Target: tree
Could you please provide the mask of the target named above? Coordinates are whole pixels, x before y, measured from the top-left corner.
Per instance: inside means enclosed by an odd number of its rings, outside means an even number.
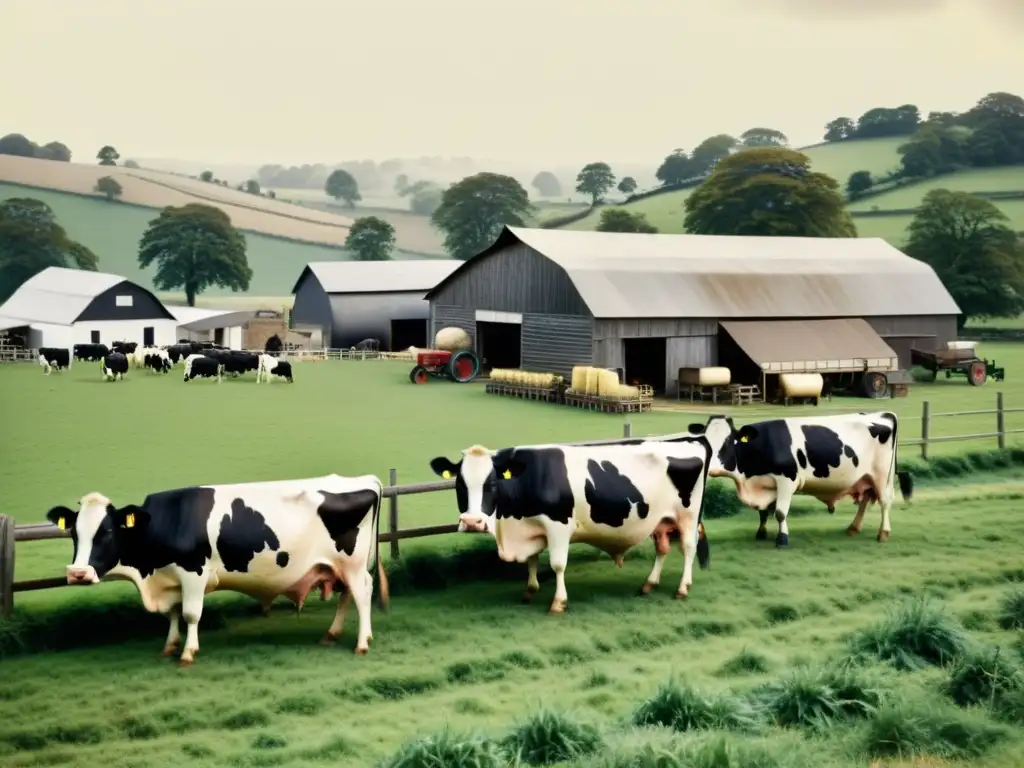
[[[340,168],[331,173],[327,179],[324,187],[327,194],[336,200],[344,200],[348,208],[354,208],[356,203],[362,199],[355,178],[347,171]]]
[[[581,194],[591,195],[592,205],[596,205],[615,184],[615,177],[609,165],[603,162],[588,163],[578,174],[576,180],[576,191]]]
[[[736,147],[739,142],[733,137],[725,134],[719,134],[706,139],[697,146],[691,154],[691,169],[696,176],[708,173],[723,159],[729,156],[732,149]]]
[[[67,146],[60,142],[52,141],[41,147],[38,147],[36,151],[36,157],[53,161],[62,162],[70,162],[71,158],[71,151]]]
[[[85,246],[69,238],[64,230],[57,222],[53,212],[44,202],[31,198],[10,198],[0,202],[0,301],[5,301],[22,283],[49,266],[68,267],[94,271],[98,268],[97,256]]]
[[[620,180],[619,184],[616,186],[619,192],[627,196],[633,193],[637,188],[637,183],[633,177],[627,176]]]
[[[533,210],[526,191],[514,177],[494,173],[482,172],[462,179],[444,191],[441,203],[431,218],[434,225],[445,233],[445,248],[453,258],[467,260],[492,244],[500,232],[503,225],[525,227],[524,220]]]
[[[846,185],[846,190],[851,200],[856,199],[873,186],[873,180],[869,171],[861,170],[851,174]]]
[[[536,174],[531,184],[541,197],[553,198],[562,196],[562,189],[561,184],[557,177],[550,171],[541,171]]]
[[[692,172],[692,164],[686,152],[681,149],[676,149],[664,159],[655,174],[657,179],[661,181],[664,186],[675,186],[696,175]]]
[[[777,146],[782,147],[788,145],[788,138],[783,132],[770,128],[757,127],[746,130],[740,137],[743,146],[748,148]]]
[[[907,254],[930,265],[942,281],[961,309],[960,326],[969,317],[1011,316],[1019,314],[1024,308],[1024,246],[1007,223],[1007,217],[988,200],[963,192],[935,189],[926,194],[909,227],[909,239],[904,249]]]
[[[214,179],[214,173],[210,170],[204,170],[199,177],[201,181],[208,182],[212,182]]]
[[[247,262],[245,236],[232,225],[229,216],[217,207],[193,203],[178,207],[165,207],[156,219],[151,220],[140,242],[138,260],[141,268],[145,269],[156,261],[157,271],[153,279],[154,286],[162,290],[184,289],[188,305],[194,307],[196,295],[212,285],[229,288],[234,292],[248,290],[253,273]]]
[[[245,182],[244,189],[247,193],[255,195],[260,195],[261,192],[259,182],[254,179],[250,179]]]
[[[0,154],[27,157],[35,157],[37,149],[35,144],[22,134],[9,134],[0,138]]]
[[[829,142],[834,142],[846,140],[854,137],[856,133],[856,125],[854,121],[847,117],[839,117],[829,122],[825,127],[824,141]]]
[[[647,233],[651,234],[659,232],[657,228],[649,223],[644,213],[632,213],[622,208],[607,208],[601,211],[600,221],[597,226],[597,231],[606,232]]]
[[[400,196],[405,196],[409,185],[409,176],[403,173],[396,176],[394,182],[394,191]]]
[[[706,181],[686,199],[684,224],[687,232],[694,234],[811,237],[856,237],[856,230],[851,218],[844,208],[844,200],[834,179],[824,174],[811,172],[809,158],[804,154],[784,148],[758,148],[741,151],[721,161]]]
[[[139,163],[132,159],[128,159],[122,164],[124,168],[133,169],[139,169],[140,167]]]
[[[106,145],[101,148],[97,154],[97,158],[100,162],[99,165],[113,166],[117,164],[116,161],[121,157],[115,148],[109,145]]]
[[[395,229],[390,223],[375,216],[356,218],[350,229],[345,242],[345,247],[353,252],[354,260],[361,261],[385,261],[391,259],[391,254],[396,242]]]
[[[122,187],[114,177],[110,176],[106,176],[98,179],[92,191],[105,195],[108,201],[112,201],[122,195],[123,191]]]
[[[430,187],[418,191],[410,197],[410,210],[414,213],[421,215],[430,216],[436,211],[441,204],[443,197],[443,191],[435,186]]]

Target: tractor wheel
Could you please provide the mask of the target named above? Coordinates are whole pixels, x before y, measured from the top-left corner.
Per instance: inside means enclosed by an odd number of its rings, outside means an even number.
[[[425,367],[417,365],[411,371],[409,375],[410,381],[415,384],[423,384],[427,383],[429,376],[429,372]]]
[[[861,384],[861,390],[863,395],[868,398],[875,399],[884,397],[888,388],[887,380],[884,374],[879,372],[869,372],[864,374]]]
[[[473,352],[468,350],[463,350],[452,355],[448,367],[448,375],[452,380],[460,383],[464,383],[469,381],[476,377],[479,372],[480,363]]]
[[[968,372],[968,380],[971,385],[978,386],[985,384],[987,377],[987,367],[985,362],[977,361],[970,365]]]

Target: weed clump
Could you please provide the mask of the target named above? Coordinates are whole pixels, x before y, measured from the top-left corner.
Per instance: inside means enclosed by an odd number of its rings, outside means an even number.
[[[783,727],[825,727],[840,722],[868,717],[883,701],[883,689],[865,672],[847,663],[819,668],[801,667],[793,670],[778,680],[761,686],[754,693],[755,699],[774,723]]]
[[[507,762],[498,746],[493,742],[478,736],[456,734],[445,729],[440,733],[407,743],[380,764],[382,768],[431,768],[443,766],[447,768],[502,768]]]
[[[976,711],[960,710],[948,707],[930,707],[916,702],[894,701],[881,706],[869,720],[865,736],[864,748],[871,756],[879,758],[896,757],[907,758],[926,756],[951,759],[977,758],[1007,737],[1006,728],[989,723]]]
[[[871,656],[888,663],[900,670],[909,671],[920,669],[931,665],[940,666],[950,662],[965,652],[968,647],[968,637],[961,624],[940,605],[926,597],[899,603],[890,610],[883,620],[857,633],[852,639],[852,647],[855,654]]]
[[[771,666],[767,657],[762,654],[744,648],[720,667],[717,673],[720,676],[733,676],[759,674],[768,672]]]
[[[759,725],[759,719],[755,710],[745,698],[726,694],[720,695],[706,694],[690,686],[671,681],[659,687],[655,694],[640,705],[633,714],[633,724],[639,726],[665,726],[681,732],[699,730],[755,730]]]
[[[509,757],[530,766],[544,766],[594,755],[605,745],[599,731],[591,725],[577,721],[565,715],[547,710],[542,710],[523,722],[503,740],[502,745]]]
[[[1024,589],[1017,588],[1005,597],[1001,604],[997,618],[1000,628],[1006,630],[1024,630]]]
[[[958,706],[986,705],[1001,718],[1014,722],[1020,721],[1024,715],[1024,674],[1014,660],[997,648],[985,648],[968,652],[953,665],[949,678],[945,685],[945,692]]]

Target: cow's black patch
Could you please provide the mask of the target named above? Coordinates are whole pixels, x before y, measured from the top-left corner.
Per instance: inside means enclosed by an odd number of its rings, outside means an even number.
[[[746,425],[738,431],[734,431],[731,439],[727,439],[719,451],[719,459],[724,469],[730,472],[736,472],[748,478],[757,476],[776,475],[795,480],[798,472],[797,461],[794,455],[792,439],[787,423],[782,418]]]
[[[676,489],[683,506],[688,508],[691,504],[693,495],[700,481],[705,468],[705,461],[697,457],[674,458],[669,457],[667,473],[670,481]]]
[[[289,560],[289,552],[282,551],[277,554],[276,558],[276,562],[277,566],[281,568],[285,568],[288,564]]]
[[[801,469],[806,469],[807,465],[807,456],[802,448],[798,448],[796,454],[797,460]]]
[[[854,467],[859,466],[859,458],[855,450],[849,444],[845,444],[843,449],[843,453],[852,461]]]
[[[880,444],[884,445],[888,442],[893,431],[891,425],[880,423],[873,423],[868,426],[868,431],[872,438],[877,439]]]
[[[558,448],[531,448],[523,449],[509,448],[497,452],[492,459],[494,473],[494,504],[497,517],[519,519],[545,515],[555,522],[566,524],[572,519],[575,502],[570,484],[563,451]],[[510,480],[503,477],[505,471],[514,469],[513,476]]]
[[[375,509],[378,503],[378,492],[369,488],[349,492],[333,493],[323,490],[318,491],[325,498],[318,508],[317,513],[334,543],[338,552],[343,552],[347,555],[353,555],[356,544],[360,525],[368,513]]]
[[[242,498],[235,498],[231,504],[231,513],[222,517],[216,545],[225,569],[230,572],[246,572],[252,559],[266,547],[273,551],[279,549],[280,543],[276,534],[266,523],[264,516],[258,511],[246,505]]]
[[[598,461],[591,459],[587,462],[588,477],[585,483],[585,497],[590,506],[591,519],[596,523],[620,528],[629,517],[635,503],[639,519],[645,519],[651,508],[629,477],[622,474],[618,467],[610,461]]]
[[[827,427],[816,425],[802,425],[801,429],[804,435],[808,461],[813,470],[814,477],[821,478],[827,478],[830,473],[830,468],[838,468],[841,462],[844,443],[835,431]]]

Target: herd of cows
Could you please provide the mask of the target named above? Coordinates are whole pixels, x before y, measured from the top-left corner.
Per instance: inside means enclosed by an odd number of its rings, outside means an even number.
[[[39,349],[38,361],[44,370],[44,375],[49,375],[54,370],[60,371],[70,367],[72,359],[77,361],[100,362],[102,375],[105,380],[123,380],[131,367],[144,368],[157,373],[167,373],[181,361],[184,366],[184,382],[198,377],[213,378],[220,382],[224,373],[236,376],[255,370],[257,383],[271,380],[271,375],[281,377],[290,383],[294,381],[291,362],[276,358],[269,350],[262,354],[230,349],[208,342],[195,342],[185,341],[162,347],[141,346],[137,343],[119,341],[108,347],[103,344],[75,344],[73,349],[45,347]]]
[[[487,533],[495,539],[500,560],[528,564],[525,602],[538,592],[538,557],[546,549],[557,581],[549,613],[562,614],[569,603],[565,578],[571,543],[585,543],[606,552],[620,568],[627,551],[648,539],[655,541],[655,562],[639,593],[646,595],[659,585],[671,537],[678,535],[684,568],[676,599],[690,595],[695,556],[703,570],[710,565],[710,540],[703,521],[707,477],[731,478],[741,502],[761,513],[756,539],[766,539],[768,517],[774,515],[778,524],[776,547],[789,546],[788,511],[795,494],[821,499],[831,514],[840,500],[850,496],[858,508],[847,534],[860,533],[868,504],[878,503],[882,514],[877,541],[886,542],[891,531],[890,514],[897,483],[905,502],[913,495],[912,477],[896,470],[897,418],[891,411],[762,421],[737,427],[731,418],[716,416],[677,435],[576,445],[525,445],[493,451],[477,445],[464,450],[456,462],[442,456],[428,462],[434,473],[453,482],[461,532]],[[72,537],[73,561],[65,570],[68,584],[89,585],[104,579],[132,580],[147,610],[170,616],[164,656],[174,655],[180,644],[179,619],[184,618],[187,629],[179,664],[189,666],[199,649],[198,626],[206,593],[224,589],[252,596],[267,610],[276,598],[284,595],[300,609],[310,593],[319,590],[323,601],[338,592],[337,611],[322,643],[338,640],[350,601],[355,600],[359,623],[355,653],[366,654],[372,637],[370,613],[376,569],[380,605],[388,606],[388,578],[378,555],[382,483],[376,476],[347,477],[334,474],[297,480],[186,487],[150,493],[141,503],[119,506],[97,491],[81,497],[77,509],[55,506],[46,517]]]

